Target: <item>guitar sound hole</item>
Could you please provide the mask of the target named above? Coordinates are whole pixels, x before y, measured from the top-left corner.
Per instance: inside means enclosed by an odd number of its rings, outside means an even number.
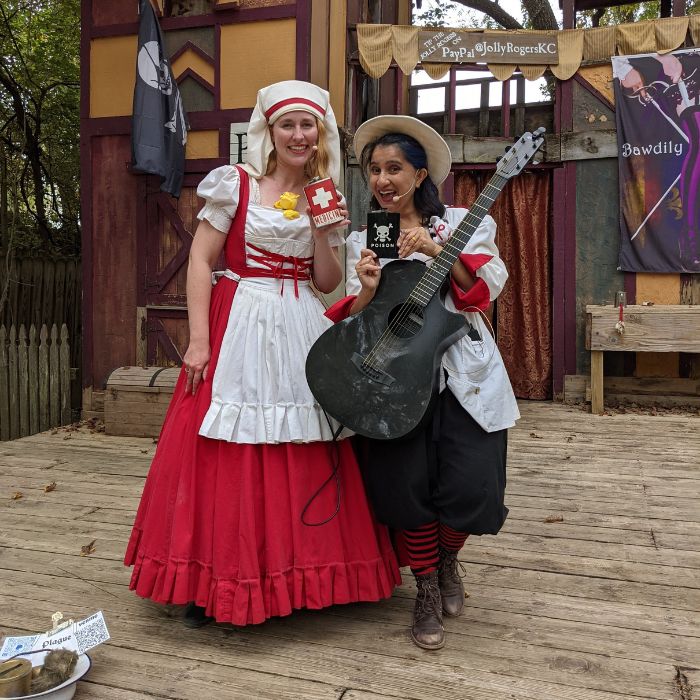
[[[409,338],[415,336],[423,327],[423,308],[413,303],[407,302],[394,308],[389,315],[389,328],[394,335],[401,338]]]

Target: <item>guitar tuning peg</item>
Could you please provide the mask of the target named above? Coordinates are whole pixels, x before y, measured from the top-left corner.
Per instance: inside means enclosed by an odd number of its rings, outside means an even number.
[[[496,158],[496,163],[500,162],[500,161],[502,158],[502,156],[500,156]]]
[[[504,150],[504,153],[507,153],[510,149],[511,147],[510,146],[506,146]]]

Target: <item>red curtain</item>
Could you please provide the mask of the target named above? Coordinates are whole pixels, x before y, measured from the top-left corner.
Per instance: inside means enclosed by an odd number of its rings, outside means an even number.
[[[509,181],[490,211],[498,226],[497,242],[501,256],[509,272],[509,280],[497,303],[497,334],[499,348],[503,356],[516,396],[525,399],[548,399],[552,396],[551,274],[550,243],[550,187],[551,179],[549,171],[529,171]],[[463,171],[455,173],[455,206],[470,207],[493,173],[486,171]]]

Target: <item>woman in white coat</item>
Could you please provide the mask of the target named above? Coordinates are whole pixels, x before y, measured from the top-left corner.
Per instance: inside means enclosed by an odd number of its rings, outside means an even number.
[[[507,431],[519,417],[516,401],[501,357],[483,314],[502,290],[508,275],[495,243],[496,225],[492,217],[486,216],[452,267],[446,305],[450,310],[462,312],[469,330],[465,336],[448,348],[443,357],[439,401],[425,429],[404,439],[386,441],[355,438],[368,496],[379,521],[399,531],[418,587],[411,638],[420,648],[440,649],[445,643],[442,615],[460,615],[466,594],[457,571],[457,555],[469,535],[497,534],[508,515],[505,505]],[[356,132],[354,147],[373,196],[372,206],[400,214],[399,256],[431,264],[467,211],[447,208],[440,201],[437,186],[448,176],[451,165],[450,149],[437,132],[419,120],[406,116],[380,116],[363,123]],[[326,312],[334,322],[361,311],[375,297],[384,261],[367,248],[365,231],[355,231],[347,238],[347,296]]]

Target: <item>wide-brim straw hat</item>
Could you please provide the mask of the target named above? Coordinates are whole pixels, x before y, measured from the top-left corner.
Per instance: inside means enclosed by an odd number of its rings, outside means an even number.
[[[429,176],[436,185],[441,184],[449,175],[452,161],[449,147],[442,137],[431,127],[415,117],[404,115],[380,115],[364,122],[357,128],[354,138],[354,149],[357,159],[360,160],[363,149],[369,143],[386,134],[393,133],[399,133],[411,136],[424,148],[427,158],[427,168]]]

